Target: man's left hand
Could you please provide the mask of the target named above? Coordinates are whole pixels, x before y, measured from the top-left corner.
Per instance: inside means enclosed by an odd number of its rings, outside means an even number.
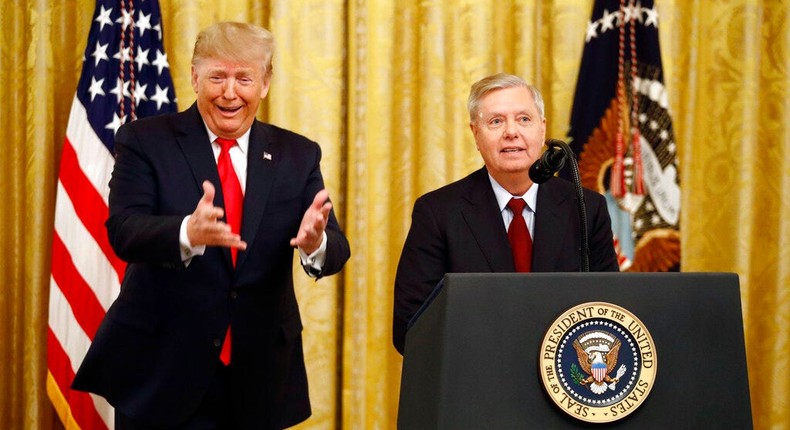
[[[306,210],[296,237],[290,240],[291,247],[298,247],[308,255],[313,253],[320,247],[330,211],[332,209],[332,205],[328,198],[328,193],[324,188],[316,194],[311,206]]]

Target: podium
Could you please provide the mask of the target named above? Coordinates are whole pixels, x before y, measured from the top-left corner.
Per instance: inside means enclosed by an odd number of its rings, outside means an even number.
[[[752,424],[738,276],[730,273],[561,273],[489,274],[447,274],[432,298],[413,321],[406,337],[398,419],[398,429],[544,429],[581,428],[696,429],[705,428],[750,429]],[[649,393],[638,407],[623,418],[604,423],[585,422],[562,410],[546,390],[542,381],[540,361],[544,339],[558,316],[569,309],[586,302],[606,302],[625,308],[641,321],[652,336],[656,357],[655,380]]]

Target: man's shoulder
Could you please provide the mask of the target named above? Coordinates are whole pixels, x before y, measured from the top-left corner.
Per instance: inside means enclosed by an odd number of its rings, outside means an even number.
[[[280,127],[276,125],[264,122],[256,119],[254,123],[252,132],[256,138],[260,135],[265,139],[275,143],[287,143],[290,145],[301,145],[307,147],[319,147],[318,143],[307,137],[299,133]]]
[[[552,195],[560,197],[569,197],[577,195],[574,183],[567,179],[558,176],[554,176],[544,183],[540,185],[539,192],[543,191]],[[586,201],[603,200],[603,196],[598,192],[588,188],[584,187],[582,189]]]
[[[488,180],[486,168],[481,168],[460,179],[423,194],[418,200],[425,201],[438,201],[447,202],[460,199],[460,198],[474,193],[487,185],[490,187]]]
[[[149,135],[153,133],[162,132],[169,133],[176,129],[178,124],[186,120],[188,110],[181,112],[174,112],[161,114],[137,119],[121,126],[118,131],[120,133],[131,131],[135,134],[143,133]]]

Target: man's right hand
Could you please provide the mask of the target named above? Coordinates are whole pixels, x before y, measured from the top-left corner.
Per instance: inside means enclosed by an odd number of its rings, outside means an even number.
[[[215,187],[206,179],[202,185],[204,193],[189,220],[187,224],[187,236],[192,246],[198,246],[202,245],[211,246],[219,246],[231,248],[236,248],[240,250],[245,250],[247,246],[246,242],[242,241],[240,235],[232,233],[231,228],[228,224],[220,220],[224,215],[224,209],[213,206],[213,201],[215,194]]]

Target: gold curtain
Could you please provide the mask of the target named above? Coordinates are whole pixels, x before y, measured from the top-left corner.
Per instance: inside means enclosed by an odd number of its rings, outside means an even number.
[[[304,134],[321,143],[327,185],[352,247],[352,257],[342,274],[315,283],[297,275],[299,299],[306,325],[305,340],[314,415],[299,429],[384,429],[395,428],[401,361],[391,345],[392,288],[396,264],[410,221],[411,206],[418,195],[459,178],[482,164],[468,129],[465,101],[470,83],[497,70],[518,74],[538,85],[545,94],[549,136],[564,138],[592,0],[548,2],[537,0],[276,0],[268,1],[160,0],[165,29],[165,44],[181,110],[196,99],[189,83],[191,47],[198,30],[217,20],[242,20],[271,28],[278,40],[273,88],[259,117]],[[753,416],[756,429],[790,428],[790,183],[790,5],[784,0],[657,0],[666,83],[680,156],[682,203],[681,227],[683,271],[733,271],[740,275]],[[0,10],[0,100],[0,124],[5,141],[0,152],[0,191],[8,203],[0,220],[0,358],[0,429],[61,429],[45,393],[48,287],[55,191],[60,153],[95,1],[47,2],[26,0],[5,3]]]

